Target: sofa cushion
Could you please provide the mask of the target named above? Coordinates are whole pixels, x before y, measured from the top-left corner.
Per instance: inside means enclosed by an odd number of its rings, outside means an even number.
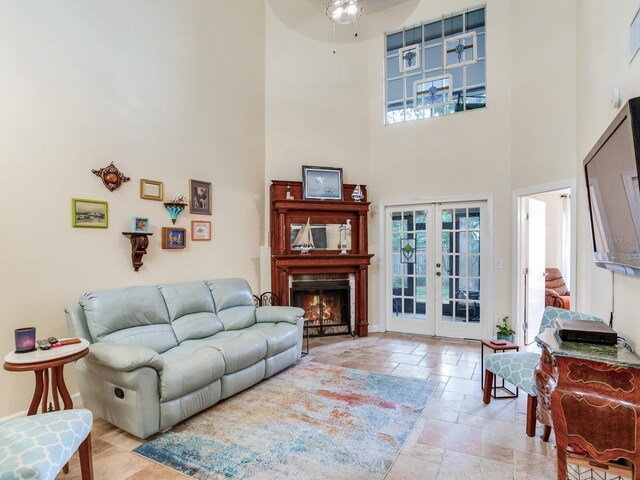
[[[215,313],[212,295],[206,284],[202,282],[191,282],[185,283],[163,285],[158,286],[165,301],[171,322],[185,315],[194,313],[205,312]]]
[[[224,326],[220,319],[215,313],[202,312],[185,315],[173,321],[171,325],[175,333],[177,339],[180,343],[185,340],[203,338],[211,336],[223,330]]]
[[[146,347],[160,353],[164,352],[177,345],[177,341],[174,332],[170,325],[149,325],[151,326],[134,327],[121,330],[103,336],[99,341]]]
[[[224,331],[206,339],[192,340],[188,340],[182,343],[181,347],[193,348],[197,346],[203,349],[213,349],[220,352],[224,359],[225,367],[224,371],[225,375],[231,373],[241,370],[250,366],[265,358],[267,350],[267,343],[265,337],[257,333],[236,331]]]
[[[247,281],[239,278],[232,279],[210,280],[205,282],[210,290],[214,300],[215,308],[216,313],[232,307],[246,306],[255,307],[252,291]]]
[[[221,378],[224,372],[225,364],[222,354],[217,349],[179,346],[169,350],[161,355],[165,365],[160,375],[160,389],[161,403],[174,400],[208,385]]]
[[[297,326],[289,323],[261,323],[252,326],[246,330],[264,337],[267,343],[267,350],[266,357],[268,358],[283,352],[296,345],[299,335]]]
[[[164,285],[160,285],[160,291],[166,303],[172,327],[179,343],[185,340],[208,337],[224,329],[223,324],[215,313],[213,300],[210,290],[204,282],[190,282],[186,283]]]
[[[94,292],[88,292],[80,298],[79,303],[83,308],[87,322],[87,326],[93,341],[109,341],[117,343],[121,343],[141,345],[161,353],[179,344],[171,327],[168,312],[162,295],[156,286],[138,286]]]
[[[255,306],[240,306],[225,309],[218,312],[218,316],[224,326],[225,331],[244,329],[253,325],[256,323],[255,316]]]

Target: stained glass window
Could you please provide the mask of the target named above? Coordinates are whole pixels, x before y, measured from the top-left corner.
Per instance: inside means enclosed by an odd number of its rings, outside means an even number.
[[[485,8],[483,7],[409,27],[386,34],[385,69],[385,124],[391,124],[449,114],[486,106],[486,41]]]
[[[430,108],[447,105],[451,102],[452,94],[452,88],[451,83],[452,79],[452,75],[441,75],[436,77],[432,77],[424,80],[416,80],[414,83],[414,105],[419,108]]]

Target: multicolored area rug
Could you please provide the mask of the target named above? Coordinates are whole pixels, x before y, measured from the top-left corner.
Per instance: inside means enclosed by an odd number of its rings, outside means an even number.
[[[182,423],[170,431],[136,448],[134,452],[198,479],[315,479],[322,480],[382,478],[388,471],[419,418],[436,386],[431,382],[332,366],[310,362],[297,365],[229,399]]]

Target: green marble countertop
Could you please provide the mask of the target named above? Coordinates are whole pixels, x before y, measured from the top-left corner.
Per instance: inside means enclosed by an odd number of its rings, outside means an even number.
[[[548,328],[536,337],[536,342],[541,346],[547,348],[552,355],[571,357],[591,361],[601,362],[625,367],[640,368],[640,358],[636,355],[625,348],[620,346],[603,345],[595,344],[571,342],[563,342],[557,334],[555,328]]]

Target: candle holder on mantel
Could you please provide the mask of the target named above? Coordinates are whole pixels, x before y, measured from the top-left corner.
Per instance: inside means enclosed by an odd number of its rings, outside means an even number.
[[[123,235],[129,238],[132,246],[132,251],[131,255],[133,268],[137,272],[143,264],[142,260],[142,256],[147,253],[146,250],[149,243],[148,236],[154,235],[152,233],[130,232],[122,232]]]

